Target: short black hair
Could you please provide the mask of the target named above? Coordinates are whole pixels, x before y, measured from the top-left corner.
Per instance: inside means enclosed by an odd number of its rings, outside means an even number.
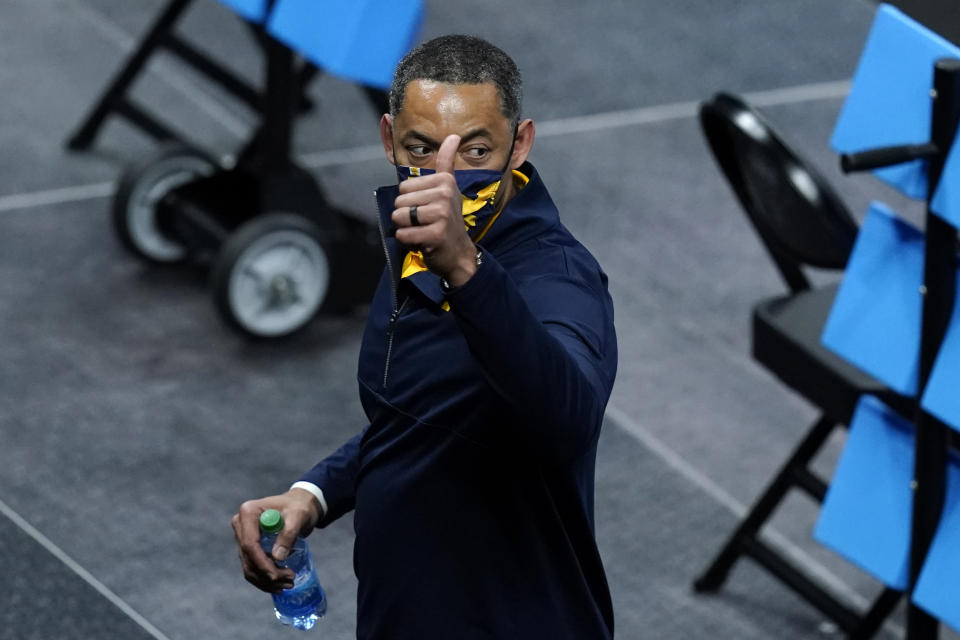
[[[428,80],[453,84],[480,84],[491,82],[495,85],[500,96],[502,113],[515,128],[519,124],[522,100],[522,79],[516,64],[505,52],[483,39],[468,35],[455,34],[437,37],[418,46],[408,53],[397,65],[389,95],[390,114],[395,117],[402,108],[405,92],[409,82],[416,80]]]

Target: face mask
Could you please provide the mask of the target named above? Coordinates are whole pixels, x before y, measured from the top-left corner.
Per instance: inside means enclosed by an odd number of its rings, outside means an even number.
[[[462,212],[465,228],[472,237],[481,232],[495,212],[494,205],[495,197],[501,182],[502,173],[495,170],[479,169],[457,170],[453,174],[462,197]],[[433,174],[436,170],[424,168],[396,165],[398,177],[401,182],[409,178]]]

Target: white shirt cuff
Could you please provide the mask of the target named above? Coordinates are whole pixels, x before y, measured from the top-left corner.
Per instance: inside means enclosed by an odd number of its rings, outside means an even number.
[[[304,481],[297,481],[290,488],[297,488],[305,490],[312,494],[317,500],[321,508],[321,512],[320,516],[322,520],[326,516],[328,509],[324,495],[321,489],[312,483]]]

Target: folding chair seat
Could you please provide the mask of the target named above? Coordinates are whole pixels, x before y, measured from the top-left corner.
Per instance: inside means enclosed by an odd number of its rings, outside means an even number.
[[[866,612],[855,611],[809,577],[802,569],[758,537],[761,528],[791,488],[798,488],[822,503],[828,484],[808,467],[834,428],[848,423],[861,396],[866,393],[881,397],[895,408],[909,412],[910,403],[870,376],[841,359],[823,346],[820,337],[837,291],[837,284],[813,287],[805,269],[842,271],[850,254],[859,227],[828,183],[784,143],[762,116],[737,96],[721,93],[701,105],[700,122],[711,151],[767,251],[787,285],[790,292],[756,303],[752,315],[752,354],[755,359],[782,382],[817,407],[822,415],[817,419],[694,586],[699,593],[719,590],[739,556],[748,555],[830,618],[852,637],[871,637],[902,594],[889,588],[884,590]]]
[[[825,286],[808,289],[762,301],[754,307],[752,321],[752,356],[790,388],[797,391],[827,416],[842,424],[848,424],[859,397],[865,393],[883,396],[891,394],[884,385],[839,357],[820,343],[821,333],[837,292],[838,285],[834,283]],[[894,395],[893,403],[899,402]]]

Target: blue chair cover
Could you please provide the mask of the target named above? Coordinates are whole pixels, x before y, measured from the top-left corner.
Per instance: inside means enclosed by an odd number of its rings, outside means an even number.
[[[930,204],[931,210],[955,227],[960,227],[960,147],[955,138],[947,157],[944,168]]]
[[[233,10],[244,18],[250,21],[258,24],[263,22],[266,16],[267,4],[267,0],[220,0],[220,2]]]
[[[413,45],[422,20],[422,0],[393,1],[377,0],[278,0],[268,20],[267,29],[269,33],[327,72],[373,87],[386,88],[390,86],[395,66]]]
[[[912,507],[911,481],[913,477],[914,436],[910,425],[874,396],[862,396],[851,422],[847,441],[824,501],[813,536],[817,541],[839,553],[894,589],[905,589],[908,581],[910,528]]]
[[[959,48],[889,5],[881,4],[878,10],[853,80],[851,91],[843,107],[831,140],[832,148],[841,153],[860,151],[884,146],[927,143],[930,139],[931,107],[929,92],[932,86],[935,60],[946,57],[960,57]],[[874,174],[912,198],[925,199],[927,194],[926,162],[920,160],[876,170]]]
[[[960,278],[958,278],[958,289],[950,323],[936,359],[921,400],[921,405],[925,410],[956,430],[960,431],[960,310]]]
[[[913,593],[913,602],[955,629],[960,631],[960,461],[952,454],[947,473],[947,485],[944,510],[936,533],[926,558]]]
[[[924,248],[925,240],[922,232],[901,219],[883,204],[873,201],[860,229],[841,284],[822,335],[822,344],[903,395],[916,395],[922,311],[921,285],[923,281]]]

